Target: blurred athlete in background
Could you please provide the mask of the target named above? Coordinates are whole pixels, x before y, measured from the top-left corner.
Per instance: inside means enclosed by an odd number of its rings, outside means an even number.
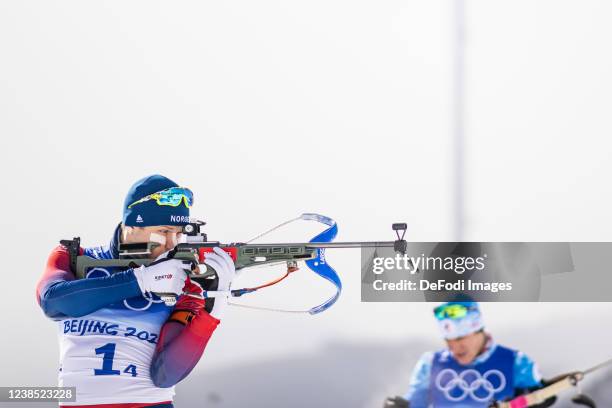
[[[496,401],[501,401],[543,386],[542,378],[536,364],[522,352],[510,349],[496,343],[490,334],[485,331],[481,313],[477,302],[448,302],[434,308],[434,314],[447,346],[444,350],[424,353],[413,370],[408,391],[403,397],[388,398],[385,402],[385,408],[444,408],[448,407],[461,408],[486,408]],[[541,408],[552,406],[556,400],[554,397],[537,406]]]

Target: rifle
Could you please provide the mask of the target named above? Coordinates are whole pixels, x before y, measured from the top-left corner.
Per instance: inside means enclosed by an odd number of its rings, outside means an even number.
[[[587,374],[605,367],[612,364],[612,358],[586,370],[572,373],[563,376],[559,379],[544,387],[527,394],[519,396],[509,401],[497,402],[492,405],[491,408],[525,408],[540,404],[564,391],[578,386],[579,382],[583,380]],[[595,403],[590,397],[580,392],[572,398],[573,402],[580,405],[584,405],[590,408],[597,408]]]
[[[394,223],[391,228],[396,232],[397,240],[390,241],[331,242],[337,234],[337,224],[331,218],[312,213],[306,213],[298,217],[283,223],[259,235],[246,243],[232,243],[226,244],[216,241],[209,241],[207,235],[203,230],[205,222],[194,220],[183,227],[185,242],[180,243],[169,253],[169,257],[189,261],[203,265],[206,253],[212,252],[215,247],[221,248],[231,256],[237,270],[268,264],[287,263],[287,272],[284,276],[269,283],[255,287],[234,290],[230,293],[207,291],[206,297],[230,296],[237,297],[277,283],[286,278],[289,274],[298,270],[298,262],[304,262],[314,272],[336,286],[336,294],[325,302],[307,311],[311,314],[319,313],[330,307],[339,297],[342,286],[339,276],[325,261],[325,249],[336,248],[393,248],[397,252],[405,254],[407,247],[404,237],[407,227],[406,223]],[[80,237],[70,240],[63,240],[59,242],[68,249],[73,270],[78,279],[87,278],[92,271],[101,270],[110,273],[107,268],[135,268],[142,265],[147,266],[154,260],[148,257],[158,244],[149,242],[145,243],[128,243],[119,245],[119,259],[97,259],[84,255],[79,255]],[[325,224],[328,228],[316,236],[310,242],[253,244],[252,241],[296,220],[316,221]],[[189,275],[190,279],[202,284],[215,276],[216,272],[208,265],[203,273]],[[175,300],[175,296],[171,294],[156,294],[170,306]]]

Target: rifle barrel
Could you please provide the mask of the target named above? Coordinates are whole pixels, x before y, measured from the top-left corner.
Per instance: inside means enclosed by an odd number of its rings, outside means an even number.
[[[358,242],[318,242],[296,243],[276,243],[254,244],[245,244],[249,246],[260,247],[296,246],[303,246],[309,248],[381,248],[394,247],[395,241],[366,241],[362,242],[356,241]]]

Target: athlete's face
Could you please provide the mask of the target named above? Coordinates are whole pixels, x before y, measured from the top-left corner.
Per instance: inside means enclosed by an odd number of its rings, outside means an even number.
[[[479,332],[473,333],[466,336],[450,340],[446,340],[449,349],[454,357],[460,364],[465,365],[472,363],[477,356],[481,353],[485,346],[486,338],[484,332],[480,331]]]
[[[152,259],[156,258],[163,253],[174,248],[176,246],[181,235],[182,228],[177,226],[160,226],[138,227],[128,227],[124,226],[122,230],[122,243],[134,243],[151,242],[160,244],[154,248],[149,256]]]

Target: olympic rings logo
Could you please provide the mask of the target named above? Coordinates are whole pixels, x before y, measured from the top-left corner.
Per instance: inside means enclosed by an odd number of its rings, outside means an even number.
[[[487,371],[483,374],[473,369],[464,370],[460,374],[452,369],[448,368],[441,371],[437,376],[435,381],[435,385],[444,395],[449,400],[455,402],[464,400],[469,396],[474,400],[480,402],[487,402],[491,401],[496,393],[504,389],[506,385],[506,379],[501,371],[494,369]],[[494,383],[490,380],[494,380],[498,385],[494,387]]]
[[[135,306],[133,306],[128,303],[128,299],[124,299],[123,303],[125,307],[131,310],[136,311],[141,311],[146,310],[154,303],[160,303],[164,301],[160,299],[157,300],[153,299],[152,294],[148,293],[145,294],[141,296],[148,302],[145,305],[139,308]]]
[[[87,272],[85,277],[88,278],[92,277],[94,278],[103,277],[101,276],[107,277],[111,275],[109,271],[104,268],[96,267],[91,269]],[[95,275],[93,276],[90,275]]]
[[[149,309],[153,303],[160,303],[164,301],[160,299],[154,299],[151,293],[147,293],[141,296],[147,303],[140,307],[136,306],[133,306],[128,303],[128,299],[124,299],[123,302],[124,305],[127,309],[135,311],[143,311]],[[111,275],[109,271],[105,268],[95,267],[88,271],[85,278],[89,278],[93,273],[94,277],[99,277],[100,273],[107,277]]]

